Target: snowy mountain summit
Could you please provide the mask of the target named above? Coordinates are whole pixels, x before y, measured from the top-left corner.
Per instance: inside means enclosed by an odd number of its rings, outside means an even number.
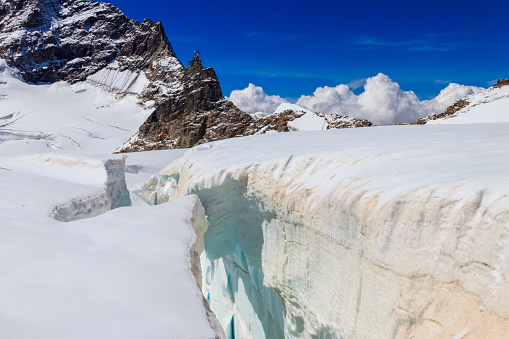
[[[24,80],[31,83],[54,83],[62,80],[71,83],[86,81],[120,96],[127,94],[134,95],[144,107],[155,109],[135,135],[116,151],[127,152],[174,148],[185,148],[212,141],[239,136],[245,136],[272,130],[288,132],[287,121],[299,118],[302,114],[278,115],[259,120],[245,113],[224,97],[216,74],[212,68],[203,66],[197,51],[187,67],[178,59],[160,23],[155,23],[145,18],[141,24],[127,17],[114,5],[88,0],[69,1],[65,0],[3,0],[0,5],[0,59],[5,59],[8,65],[17,69]],[[341,128],[364,124],[327,123],[328,128]],[[337,119],[323,116],[318,120]]]

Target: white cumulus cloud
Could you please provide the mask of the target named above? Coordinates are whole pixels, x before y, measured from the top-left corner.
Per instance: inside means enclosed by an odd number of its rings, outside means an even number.
[[[348,85],[342,84],[332,87],[325,86],[317,88],[312,95],[303,95],[297,100],[296,104],[312,111],[330,114],[341,114],[354,117],[367,119],[372,122],[379,125],[385,125],[414,122],[419,118],[442,112],[458,100],[483,88],[452,83],[442,90],[437,97],[430,100],[420,100],[413,91],[405,91],[400,88],[399,84],[391,80],[387,75],[380,73],[378,75],[365,79],[364,91],[357,96]],[[271,115],[279,105],[288,101],[277,95],[267,95],[261,87],[250,84],[246,89],[232,91],[229,99],[241,109],[250,114],[261,112]]]
[[[298,99],[297,104],[310,110],[325,113],[334,113],[367,119],[376,124],[385,125],[409,122],[415,122],[418,118],[442,112],[449,106],[458,100],[482,89],[474,86],[467,86],[451,83],[434,99],[421,101],[413,91],[405,91],[401,89],[398,83],[394,82],[386,75],[380,73],[375,76],[367,79],[364,88],[364,92],[358,95],[354,94],[347,85],[339,85],[335,87],[318,87],[311,96],[302,96]]]
[[[252,114],[258,112],[262,112],[270,114],[274,112],[279,105],[283,103],[289,102],[277,95],[268,95],[264,92],[263,88],[250,83],[248,87],[242,90],[235,90],[231,92],[229,99],[231,101],[238,107],[247,113]]]

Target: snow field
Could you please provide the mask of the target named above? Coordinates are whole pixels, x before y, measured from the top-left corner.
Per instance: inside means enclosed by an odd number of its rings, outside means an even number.
[[[222,338],[224,334],[200,291],[201,277],[199,255],[203,250],[203,234],[207,226],[207,221],[199,201],[194,195],[157,207],[149,206],[127,190],[143,182],[182,152],[153,152],[129,156],[126,167],[124,157],[110,154],[132,135],[151,112],[140,107],[136,96],[125,93],[119,96],[110,91],[130,82],[132,73],[104,74],[102,87],[87,83],[69,84],[62,82],[50,85],[28,85],[16,78],[16,72],[0,61],[0,200],[0,269],[2,276],[0,283],[0,338]],[[130,196],[135,199],[136,208],[116,208],[131,204]],[[129,93],[141,83],[137,82],[128,88]],[[128,172],[126,184],[124,169]]]
[[[32,85],[24,83],[15,76],[15,70],[0,66],[0,126],[0,153],[3,157],[7,155],[36,154],[63,150],[71,153],[90,154],[110,154],[135,133],[151,112],[138,105],[138,99],[132,95],[117,95],[104,89],[85,82],[70,85],[64,82],[47,85]]]

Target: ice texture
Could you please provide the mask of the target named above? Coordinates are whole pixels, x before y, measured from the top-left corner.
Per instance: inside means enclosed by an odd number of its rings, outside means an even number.
[[[509,149],[508,123],[496,124],[435,126],[401,126],[263,135],[211,143],[193,148],[158,174],[177,181],[177,197],[192,193],[198,194],[211,224],[204,236],[205,250],[202,256],[203,292],[223,327],[227,338],[299,337],[308,338],[452,337],[467,330],[472,337],[502,337],[509,329],[509,285],[507,278],[509,259],[508,227],[509,223]]]
[[[125,163],[124,159],[110,159],[101,161],[102,165],[101,168],[106,174],[106,179],[102,184],[104,188],[93,194],[90,194],[84,197],[77,197],[68,202],[57,204],[51,213],[51,217],[60,221],[71,221],[93,217],[104,213],[112,209],[120,207],[130,206],[131,202],[130,195],[125,180],[124,169]]]

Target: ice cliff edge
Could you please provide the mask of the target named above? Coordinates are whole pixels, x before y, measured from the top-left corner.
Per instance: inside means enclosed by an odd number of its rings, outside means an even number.
[[[191,193],[199,195],[211,225],[205,234],[205,250],[202,255],[203,291],[229,338],[238,337],[364,338],[453,337],[460,334],[475,337],[501,337],[509,331],[508,272],[509,172],[506,126],[491,124],[482,127],[465,125],[445,126],[405,126],[352,130],[257,136],[197,146],[159,174],[169,182],[159,193],[180,196]]]

